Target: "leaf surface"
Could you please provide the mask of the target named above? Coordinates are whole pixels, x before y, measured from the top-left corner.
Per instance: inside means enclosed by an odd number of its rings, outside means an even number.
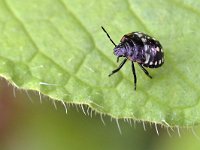
[[[28,90],[36,90],[56,100],[62,100],[68,103],[82,104],[86,104],[96,111],[106,114],[116,118],[127,118],[158,123],[168,126],[191,126],[200,122],[200,77],[199,73],[200,67],[200,41],[199,27],[200,25],[200,2],[193,0],[178,0],[158,1],[154,3],[149,0],[128,0],[124,1],[112,0],[108,1],[104,0],[98,1],[87,0],[83,1],[79,0],[42,0],[44,1],[35,0],[28,1],[22,0],[18,1],[12,0],[0,0],[0,74],[16,86]],[[136,69],[138,80],[137,91],[133,91],[133,79],[130,61],[125,65],[120,72],[109,78],[108,74],[119,65],[113,53],[113,46],[107,38],[105,34],[101,29],[101,25],[105,27],[113,39],[117,44],[123,35],[135,31],[142,31],[158,39],[162,43],[165,53],[165,63],[163,67],[156,69],[147,69],[154,78],[149,80],[136,64]]]

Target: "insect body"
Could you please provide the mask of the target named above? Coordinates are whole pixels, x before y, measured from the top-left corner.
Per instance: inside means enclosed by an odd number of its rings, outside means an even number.
[[[164,55],[163,50],[161,45],[158,41],[146,34],[139,32],[134,32],[124,35],[120,41],[121,42],[117,45],[115,44],[105,29],[102,27],[103,30],[107,35],[110,40],[114,45],[115,46],[114,51],[114,55],[118,56],[117,57],[117,62],[118,62],[120,57],[125,57],[125,58],[122,62],[117,69],[113,70],[111,74],[108,75],[110,76],[117,72],[121,69],[128,59],[132,62],[132,70],[134,78],[134,88],[136,91],[136,86],[137,80],[136,73],[134,65],[134,62],[137,62],[146,75],[150,78],[152,78],[152,77],[144,67],[155,68],[157,68],[163,65],[164,61]]]

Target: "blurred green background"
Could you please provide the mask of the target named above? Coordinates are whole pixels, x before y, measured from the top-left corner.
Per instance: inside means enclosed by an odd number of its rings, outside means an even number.
[[[56,150],[102,150],[122,150],[120,149],[132,150],[184,150],[182,149],[198,150],[200,146],[198,137],[193,133],[191,129],[180,129],[180,138],[177,131],[178,130],[170,131],[171,135],[170,137],[165,128],[158,127],[159,133],[159,137],[157,134],[153,124],[145,123],[146,131],[144,129],[142,123],[136,123],[132,122],[132,126],[123,120],[119,120],[119,122],[122,132],[121,136],[120,134],[115,120],[111,120],[111,118],[107,116],[103,117],[105,124],[105,126],[101,120],[100,115],[93,113],[92,117],[84,114],[80,106],[68,106],[68,112],[66,115],[64,107],[61,102],[56,102],[57,106],[56,110],[52,102],[49,98],[42,96],[42,103],[40,103],[40,97],[38,93],[31,91],[27,92],[21,90],[15,89],[3,79],[1,79],[0,87],[0,150]],[[196,134],[200,136],[200,128],[196,127],[194,129]],[[86,106],[84,111],[87,111]]]

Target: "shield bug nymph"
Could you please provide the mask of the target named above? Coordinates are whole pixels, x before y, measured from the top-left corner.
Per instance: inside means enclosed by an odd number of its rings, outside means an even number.
[[[135,32],[129,33],[123,36],[118,45],[116,45],[109,35],[106,30],[102,27],[103,30],[106,34],[115,47],[114,48],[114,53],[117,57],[117,62],[118,62],[120,57],[125,57],[117,69],[113,70],[111,74],[108,75],[110,76],[119,71],[123,66],[126,62],[128,60],[130,60],[132,64],[132,70],[134,78],[134,89],[136,90],[137,77],[134,65],[134,62],[137,62],[140,67],[149,78],[153,78],[152,77],[144,67],[154,68],[158,68],[164,64],[164,54],[163,49],[159,41],[158,41],[152,37],[144,33],[140,32]]]

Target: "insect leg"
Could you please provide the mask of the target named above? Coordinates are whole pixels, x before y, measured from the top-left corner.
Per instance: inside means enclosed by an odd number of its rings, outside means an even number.
[[[142,65],[138,63],[141,68],[146,75],[150,78],[152,79],[152,77],[148,72]]]
[[[136,90],[136,86],[137,80],[136,73],[134,65],[134,62],[132,62],[132,70],[134,78],[134,90]]]
[[[120,58],[118,55],[117,60],[117,64],[119,62],[119,58]]]
[[[118,56],[117,59],[117,64],[119,62],[119,58],[124,56]]]
[[[110,76],[119,71],[123,66],[126,62],[127,60],[127,58],[125,58],[122,62],[117,69],[113,70],[111,74],[108,75]]]

